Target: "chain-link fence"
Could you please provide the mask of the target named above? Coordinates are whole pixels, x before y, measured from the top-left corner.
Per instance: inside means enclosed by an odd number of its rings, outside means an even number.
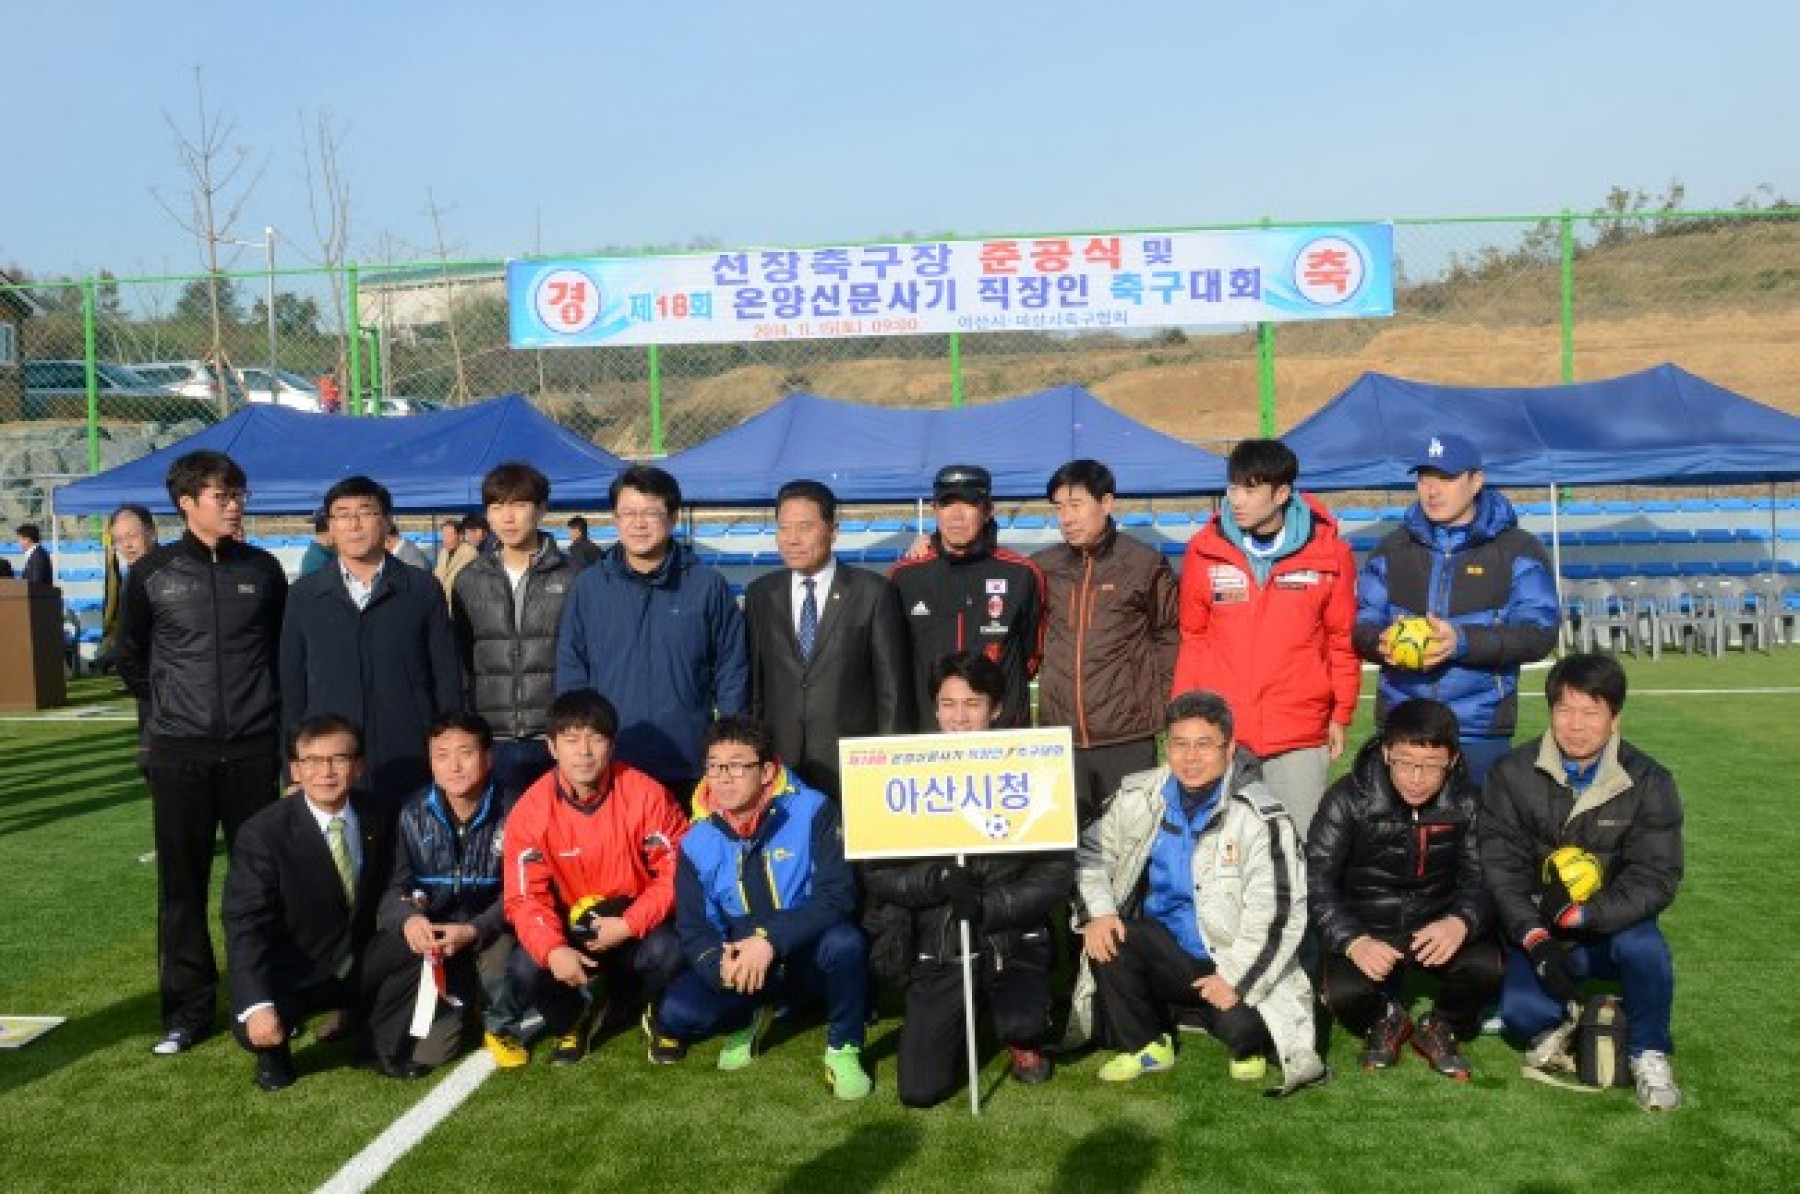
[[[442,262],[171,277],[0,284],[0,523],[41,515],[51,479],[110,468],[177,439],[248,402],[269,401],[357,417],[391,417],[507,392],[524,393],[556,419],[615,453],[636,458],[681,450],[729,428],[797,389],[869,403],[919,407],[988,401],[1074,381],[1151,426],[1209,448],[1300,421],[1368,369],[1447,384],[1530,385],[1607,377],[1668,361],[1789,411],[1800,402],[1800,211],[1782,210],[1396,221],[1396,315],[1381,319],[1127,333],[1002,333],[520,352],[509,347],[503,262]]]

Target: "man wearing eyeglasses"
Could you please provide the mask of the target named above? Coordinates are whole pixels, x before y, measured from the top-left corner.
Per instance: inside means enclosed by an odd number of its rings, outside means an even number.
[[[938,526],[922,550],[897,562],[888,577],[898,592],[909,629],[918,725],[935,725],[937,714],[931,691],[931,669],[942,657],[967,651],[978,651],[1000,666],[1005,679],[1005,706],[997,726],[1005,728],[1031,725],[1030,685],[1042,659],[1046,580],[1035,561],[998,545],[998,528],[993,517],[991,473],[978,465],[954,464],[940,469],[933,481],[933,500]]]
[[[274,671],[289,584],[274,556],[237,540],[248,495],[245,473],[228,455],[204,450],[183,455],[170,466],[165,485],[185,524],[180,539],[157,547],[134,564],[127,576],[119,620],[118,665],[120,677],[144,706],[144,769],[151,793],[158,887],[158,967],[163,1033],[152,1048],[159,1057],[183,1053],[213,1031],[218,972],[207,921],[212,857],[221,828],[230,854],[242,823],[275,798],[281,757],[279,695]]]
[[[431,780],[426,745],[428,728],[441,715],[463,707],[462,678],[448,612],[439,586],[429,573],[401,564],[384,546],[393,506],[388,489],[366,476],[352,476],[333,485],[323,500],[337,554],[334,564],[296,582],[283,621],[280,667],[283,715],[290,727],[311,715],[330,712],[347,717],[363,731],[371,814],[392,819],[405,799]]]
[[[558,644],[555,687],[559,694],[582,689],[598,690],[616,705],[620,723],[614,749],[618,759],[651,775],[683,800],[702,773],[701,738],[713,717],[744,712],[748,704],[749,674],[743,618],[724,575],[700,562],[692,550],[673,541],[682,498],[678,481],[664,469],[633,465],[612,482],[610,499],[618,529],[618,543],[604,553],[599,563],[581,571],[563,608]]]
[[[1380,733],[1363,746],[1351,770],[1325,793],[1307,847],[1310,910],[1324,956],[1322,999],[1341,1025],[1365,1041],[1359,1063],[1370,1071],[1396,1066],[1407,1040],[1435,1072],[1455,1081],[1469,1081],[1471,1070],[1460,1046],[1478,1033],[1484,1012],[1499,996],[1503,967],[1477,842],[1478,793],[1470,782],[1458,748],[1459,726],[1448,705],[1416,698],[1393,706]],[[1434,1009],[1414,1023],[1403,1000],[1403,983],[1414,974],[1435,990]]]

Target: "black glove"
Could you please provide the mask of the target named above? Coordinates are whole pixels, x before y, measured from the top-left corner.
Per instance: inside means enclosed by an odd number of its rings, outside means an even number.
[[[934,875],[934,884],[939,899],[949,904],[956,919],[969,921],[973,925],[981,921],[981,892],[974,876],[967,867],[959,864],[940,864]]]
[[[1565,1004],[1578,999],[1580,984],[1570,965],[1569,945],[1546,934],[1525,948],[1534,972],[1544,989],[1559,1001]]]
[[[1569,928],[1579,923],[1581,906],[1574,900],[1565,881],[1555,867],[1546,867],[1547,874],[1537,902],[1540,915],[1550,924],[1559,928]]]

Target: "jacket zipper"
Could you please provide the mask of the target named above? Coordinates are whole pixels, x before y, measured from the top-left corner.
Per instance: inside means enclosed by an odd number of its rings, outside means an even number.
[[[1093,556],[1091,552],[1085,554],[1084,573],[1080,588],[1070,614],[1076,636],[1074,658],[1075,704],[1081,746],[1087,749],[1091,744],[1085,716],[1084,671],[1085,631],[1089,621],[1088,601],[1093,569]]]

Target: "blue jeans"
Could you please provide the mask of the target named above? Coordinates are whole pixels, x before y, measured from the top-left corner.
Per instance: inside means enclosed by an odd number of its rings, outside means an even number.
[[[811,948],[773,965],[761,991],[749,995],[717,988],[691,968],[684,970],[669,987],[657,1013],[657,1024],[664,1034],[689,1042],[746,1026],[758,1005],[822,1000],[828,1013],[827,1044],[833,1048],[847,1045],[862,1046],[867,1018],[868,990],[866,971],[867,945],[858,927],[845,921],[826,930]]]
[[[1471,782],[1479,791],[1490,768],[1513,749],[1514,744],[1510,737],[1465,736],[1459,740],[1459,747]]]
[[[1648,1050],[1672,1054],[1671,1019],[1674,984],[1671,953],[1655,919],[1644,921],[1608,936],[1587,937],[1575,942],[1570,955],[1572,969],[1579,978],[1619,981],[1627,1020],[1628,1055],[1635,1057]],[[1508,948],[1499,1011],[1507,1032],[1529,1041],[1564,1020],[1567,1011],[1539,982],[1526,955],[1516,948]]]

